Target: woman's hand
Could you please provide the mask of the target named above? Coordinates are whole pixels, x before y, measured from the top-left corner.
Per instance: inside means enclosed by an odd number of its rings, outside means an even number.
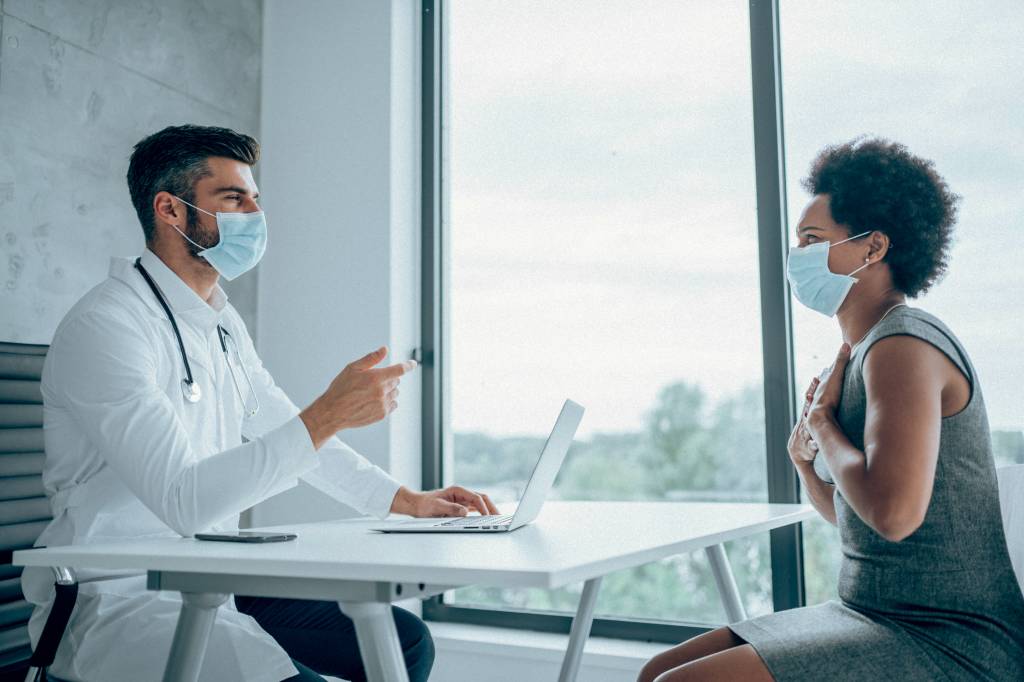
[[[841,397],[845,373],[850,357],[850,345],[845,343],[841,347],[834,364],[824,373],[811,401],[807,417],[807,430],[816,441],[822,440],[819,436],[820,431],[835,423],[835,415]]]
[[[798,464],[802,462],[812,462],[817,455],[818,446],[806,428],[806,419],[816,390],[820,382],[818,378],[814,378],[805,394],[805,402],[798,421],[793,430],[788,442],[788,452],[794,464]]]

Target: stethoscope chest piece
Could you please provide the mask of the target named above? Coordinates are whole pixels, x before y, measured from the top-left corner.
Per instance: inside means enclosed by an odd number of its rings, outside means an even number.
[[[191,403],[196,403],[200,401],[202,394],[199,384],[197,382],[186,379],[182,379],[182,391],[185,399]]]

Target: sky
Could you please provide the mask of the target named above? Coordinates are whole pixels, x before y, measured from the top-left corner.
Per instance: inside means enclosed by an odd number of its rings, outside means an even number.
[[[700,384],[714,402],[762,379],[747,2],[634,2],[627,11],[612,3],[473,0],[448,4],[446,135],[449,248],[450,412],[453,430],[506,434],[546,434],[566,396],[588,407],[580,434],[640,429],[660,387],[679,380]],[[1024,25],[1024,3],[812,2],[781,1],[783,88],[789,223],[794,226],[808,197],[798,183],[821,147],[867,133],[895,139],[932,161],[963,200],[949,275],[933,292],[911,303],[937,314],[959,334],[977,366],[993,428],[1024,429],[1024,354],[1019,353],[1024,332],[1024,230],[1024,141],[1018,115],[1024,92],[1024,50],[1013,27]],[[793,305],[798,387],[830,362],[840,342],[837,324]]]

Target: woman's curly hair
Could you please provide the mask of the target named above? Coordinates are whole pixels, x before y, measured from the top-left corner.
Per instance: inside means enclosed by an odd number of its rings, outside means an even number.
[[[826,147],[812,163],[810,174],[801,184],[814,195],[829,194],[831,214],[836,222],[849,228],[851,234],[879,230],[889,237],[891,246],[885,257],[892,274],[894,286],[911,298],[927,291],[946,272],[959,196],[951,192],[945,181],[935,170],[932,162],[913,155],[901,144],[878,138],[858,138],[848,143]]]

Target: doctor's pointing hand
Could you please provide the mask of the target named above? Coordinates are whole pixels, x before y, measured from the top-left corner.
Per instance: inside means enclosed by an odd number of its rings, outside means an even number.
[[[374,368],[387,355],[387,348],[383,347],[351,363],[334,379],[325,393],[300,414],[310,433],[314,446],[318,450],[325,441],[340,430],[372,424],[384,418],[397,407],[398,387],[401,376],[415,368],[417,363],[412,360],[382,368]]]
[[[382,347],[347,365],[331,383],[326,392],[299,414],[317,450],[331,437],[341,430],[368,425],[383,419],[396,409],[401,376],[417,368],[417,362],[410,360],[381,368],[375,367],[387,356],[388,348]],[[459,486],[451,486],[442,490],[416,493],[403,486],[397,492],[391,507],[391,512],[420,517],[465,516],[470,510],[485,514],[499,514],[498,509],[486,494],[472,492]]]

